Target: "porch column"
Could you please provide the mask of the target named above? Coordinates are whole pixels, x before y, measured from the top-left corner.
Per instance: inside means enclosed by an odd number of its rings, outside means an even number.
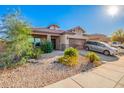
[[[51,41],[51,35],[48,34],[47,36],[47,40],[50,41]]]

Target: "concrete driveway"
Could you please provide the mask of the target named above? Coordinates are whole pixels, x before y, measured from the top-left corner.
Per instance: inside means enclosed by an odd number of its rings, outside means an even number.
[[[107,56],[101,53],[98,53],[96,52],[100,57],[103,62],[113,62],[119,60],[119,56]],[[81,49],[80,54],[84,56],[85,54],[86,56],[86,53],[90,52],[88,51],[82,50]]]

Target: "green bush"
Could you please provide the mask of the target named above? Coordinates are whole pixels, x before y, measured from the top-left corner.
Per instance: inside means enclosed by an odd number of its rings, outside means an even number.
[[[53,47],[52,42],[48,41],[43,41],[41,46],[41,50],[45,53],[51,53],[53,51]]]
[[[87,57],[90,62],[95,64],[95,66],[97,66],[101,65],[100,58],[96,53],[92,52],[88,52],[86,55],[86,59]]]
[[[26,63],[28,59],[33,58],[37,59],[35,58],[37,58],[43,53],[40,48],[34,48],[30,51],[31,50],[28,50],[25,52],[20,56],[14,56],[14,54],[11,54],[11,55],[6,52],[0,53],[0,58],[1,56],[0,61],[0,68],[14,68],[18,66],[22,65]]]
[[[78,57],[72,56],[63,56],[59,58],[58,61],[63,64],[69,66],[74,66],[78,64]]]
[[[86,54],[86,58],[88,58],[91,63],[92,61],[92,63],[96,61],[100,61],[100,57],[95,53],[93,52],[89,52]]]
[[[77,57],[78,55],[78,50],[74,48],[67,48],[64,52],[64,56],[73,56]]]
[[[34,59],[38,58],[42,53],[43,55],[43,51],[39,48],[35,48],[31,51],[29,51],[28,56],[30,58],[36,58]]]
[[[59,62],[65,65],[70,66],[74,66],[78,64],[78,57],[79,53],[78,55],[78,50],[73,48],[67,48],[64,52],[64,56],[63,56],[58,59]]]

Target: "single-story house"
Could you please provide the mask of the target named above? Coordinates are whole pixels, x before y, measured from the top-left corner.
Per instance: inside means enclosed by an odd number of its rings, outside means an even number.
[[[84,44],[85,42],[88,38],[89,37],[85,36],[85,31],[80,27],[79,26],[65,31],[66,30],[62,30],[58,29],[61,28],[57,25],[53,24],[54,25],[51,25],[45,28],[32,28],[32,35],[34,38],[34,40],[39,39],[42,41],[43,40],[48,40],[52,42],[54,49],[59,50],[64,50],[65,48],[72,47],[79,49],[83,49],[84,48]]]

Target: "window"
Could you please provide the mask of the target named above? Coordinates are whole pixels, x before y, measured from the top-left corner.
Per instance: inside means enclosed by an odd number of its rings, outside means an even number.
[[[34,38],[34,43],[33,41],[34,46],[39,47],[41,46],[41,39],[39,38]]]
[[[97,42],[92,42],[92,45],[97,45]]]
[[[105,45],[97,42],[97,45],[103,47],[105,47]]]
[[[87,44],[96,45],[97,45],[97,43],[92,41],[87,41]]]

